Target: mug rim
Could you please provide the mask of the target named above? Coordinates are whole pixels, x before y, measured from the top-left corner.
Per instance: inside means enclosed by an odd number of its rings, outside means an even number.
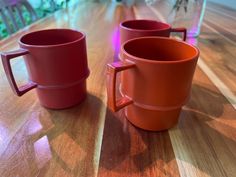
[[[167,23],[161,22],[156,20],[144,19],[134,19],[132,20],[127,20],[120,23],[120,28],[121,28],[131,31],[143,32],[144,31],[150,32],[157,31],[161,31],[171,29],[171,25]],[[134,22],[132,21],[140,21],[153,22],[163,24],[167,26],[166,28],[158,29],[139,29],[131,28],[124,26],[124,23],[130,22]]]
[[[65,28],[54,28],[50,29],[38,30],[28,33],[27,33],[23,35],[18,39],[18,43],[23,46],[28,47],[45,48],[50,48],[55,47],[64,46],[75,43],[84,39],[85,39],[86,36],[85,33],[77,30]],[[61,44],[44,45],[39,45],[29,44],[22,42],[22,40],[25,36],[34,34],[40,32],[44,32],[46,31],[67,31],[79,33],[82,35],[81,37],[77,39],[70,42],[61,43]]]
[[[170,38],[167,37],[147,36],[145,37],[140,37],[131,39],[123,43],[121,49],[122,53],[123,53],[128,56],[136,60],[143,62],[151,63],[168,64],[180,63],[189,61],[194,60],[194,59],[199,57],[200,52],[198,48],[186,42]],[[143,58],[136,56],[133,55],[127,52],[124,48],[124,46],[128,43],[132,41],[143,39],[155,39],[153,38],[158,39],[162,39],[176,42],[181,43],[190,47],[194,49],[196,53],[196,54],[191,57],[187,58],[183,60],[171,60],[165,61],[155,60],[151,60],[147,58]],[[125,58],[123,58],[126,60],[129,60]],[[119,57],[121,57],[120,55]]]

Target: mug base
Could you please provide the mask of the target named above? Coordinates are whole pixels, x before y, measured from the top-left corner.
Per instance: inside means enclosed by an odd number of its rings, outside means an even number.
[[[153,131],[160,131],[167,130],[173,127],[178,123],[179,117],[181,111],[181,107],[179,108],[167,111],[156,111],[144,109],[143,108],[132,105],[131,105],[125,108],[125,115],[128,120],[135,126],[144,130]]]
[[[86,88],[86,81],[84,81],[74,86],[66,88],[54,89],[43,89],[37,88],[37,92],[39,99],[41,105],[46,108],[53,109],[57,109],[55,110],[62,109],[66,109],[72,107],[81,103],[84,101],[87,95]]]

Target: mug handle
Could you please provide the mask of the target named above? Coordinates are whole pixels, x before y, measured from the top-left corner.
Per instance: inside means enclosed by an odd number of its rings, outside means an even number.
[[[125,97],[125,96],[117,100],[116,99],[116,81],[117,73],[135,67],[135,64],[131,62],[125,61],[127,62],[119,61],[111,64],[107,64],[107,83],[108,107],[114,112],[116,112],[124,107],[133,103],[133,101],[131,98]]]
[[[182,32],[183,34],[183,39],[182,37],[183,41],[186,41],[187,33],[187,29],[185,28],[171,28],[171,32]]]
[[[16,83],[15,79],[13,75],[12,69],[10,64],[10,60],[16,58],[16,57],[24,55],[29,54],[29,51],[25,49],[17,49],[19,50],[9,52],[5,52],[1,53],[2,61],[5,72],[9,83],[13,91],[16,95],[21,96],[32,89],[37,87],[37,84],[31,81],[30,81],[26,84],[22,86],[18,87]]]

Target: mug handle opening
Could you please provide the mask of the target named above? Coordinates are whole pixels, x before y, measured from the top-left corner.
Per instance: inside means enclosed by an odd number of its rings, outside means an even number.
[[[32,89],[37,87],[37,84],[31,81],[30,81],[26,84],[19,87],[17,86],[12,70],[10,62],[10,60],[15,58],[21,56],[28,54],[29,54],[29,51],[25,49],[17,49],[19,50],[9,52],[5,52],[1,53],[2,61],[5,72],[9,83],[13,91],[17,96],[21,96]]]
[[[187,29],[185,28],[171,28],[171,32],[179,32],[183,33],[182,38],[183,41],[186,41],[187,35]]]
[[[125,107],[133,103],[133,100],[130,98],[126,96],[124,96],[118,99],[116,99],[116,83],[117,73],[125,70],[130,69],[135,67],[135,64],[129,61],[128,63],[128,61],[122,62],[124,61],[119,61],[111,64],[107,64],[107,89],[108,101],[107,103],[109,108],[114,112],[116,112]]]

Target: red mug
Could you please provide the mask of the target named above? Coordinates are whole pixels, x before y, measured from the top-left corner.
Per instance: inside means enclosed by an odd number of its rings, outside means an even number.
[[[89,71],[87,61],[86,45],[85,34],[81,33],[81,32],[69,29],[50,29],[48,30],[43,30],[30,33],[23,35],[18,41],[20,49],[10,52],[5,52],[1,53],[3,66],[8,80],[12,89],[16,95],[21,96],[32,89],[36,88],[39,100],[42,105],[48,108],[57,109],[62,109],[70,107],[80,103],[86,98],[86,79],[89,75]],[[18,87],[14,78],[10,63],[10,60],[19,56],[23,56],[27,69],[29,77],[29,82],[25,85]]]
[[[183,33],[183,39],[185,42],[186,38],[187,32],[186,28],[173,28],[168,24],[153,20],[139,19],[141,20],[132,20],[124,21],[121,23],[120,24],[120,36],[121,44],[122,44],[126,41],[135,38],[149,36],[154,36],[169,37],[171,32],[179,32]]]
[[[188,101],[193,77],[199,54],[199,49],[184,42],[164,37],[151,37],[135,38],[124,43],[121,48],[121,61],[108,64],[107,75],[108,107],[115,112],[125,107],[125,115],[130,122],[136,126],[146,130],[158,131],[168,129],[177,124],[180,112],[183,105]],[[118,72],[121,72],[121,79],[120,92],[122,96],[120,99],[116,100],[116,78]]]

